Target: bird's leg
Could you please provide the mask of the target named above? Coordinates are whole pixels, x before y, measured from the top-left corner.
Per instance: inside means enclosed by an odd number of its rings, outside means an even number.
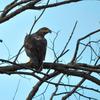
[[[31,65],[33,62],[31,58],[29,62]]]
[[[34,67],[37,71],[41,71],[41,70],[38,65],[34,63],[32,59],[30,59],[29,62],[26,63],[30,66],[34,66]]]
[[[32,65],[33,63],[31,59],[27,62],[28,65]]]
[[[28,63],[28,64],[32,64],[32,60],[30,59]]]

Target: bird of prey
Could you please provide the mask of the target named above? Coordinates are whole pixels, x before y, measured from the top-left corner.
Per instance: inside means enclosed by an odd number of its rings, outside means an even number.
[[[49,33],[53,32],[49,29],[50,28],[44,27],[40,29],[36,32],[35,33],[26,35],[24,42],[25,51],[28,57],[30,58],[30,62],[28,63],[32,63],[36,65],[38,67],[35,69],[39,70],[42,70],[43,59],[44,61],[45,59],[47,45],[47,41],[44,36],[48,33]]]

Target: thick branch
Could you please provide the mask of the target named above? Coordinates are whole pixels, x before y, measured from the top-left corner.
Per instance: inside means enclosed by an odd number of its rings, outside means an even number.
[[[74,76],[82,77],[91,81],[99,85],[100,85],[100,80],[88,74],[86,73],[88,72],[82,72],[77,70],[72,70],[72,67],[74,69],[74,67],[78,69],[79,67],[79,70],[81,66],[85,66],[84,69],[86,67],[87,68],[91,67],[90,70],[93,66],[85,64],[75,64],[77,65],[73,64],[75,65],[67,64],[68,65],[53,63],[44,63],[43,65],[44,67],[42,68],[48,68],[46,69],[52,68],[54,70],[59,71],[57,72],[61,73]],[[35,68],[34,65],[30,64],[24,64],[26,63],[22,64],[18,64],[9,66],[4,66],[0,67],[0,73],[3,74],[1,73],[9,74],[6,72],[16,71],[22,69],[30,69]],[[100,71],[100,65],[96,66],[93,67],[96,69],[95,67],[97,67],[98,71]],[[94,71],[93,69],[92,72]]]

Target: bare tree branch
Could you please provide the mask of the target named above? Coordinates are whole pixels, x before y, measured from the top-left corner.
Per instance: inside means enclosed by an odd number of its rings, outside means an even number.
[[[59,6],[65,4],[70,4],[68,3],[83,1],[81,0],[76,0],[64,1],[60,2],[47,5],[48,4],[40,6],[35,6],[37,3],[41,1],[42,0],[33,0],[35,1],[31,0],[31,2],[28,1],[30,0],[26,0],[24,1],[14,2],[14,3],[9,6],[11,7],[8,7],[9,5],[5,7],[4,11],[1,12],[3,12],[0,17],[0,23],[2,23],[8,20],[21,13],[26,10],[32,9],[33,10],[41,10],[47,8]],[[21,7],[15,10],[8,14],[6,14],[16,7],[22,4],[25,4],[26,2],[26,5],[24,5]]]
[[[46,9],[45,7],[42,12],[38,17],[37,20],[35,17],[35,20],[30,30],[29,34],[31,34],[31,33],[33,29],[33,28],[38,21],[42,16]],[[48,6],[50,0],[48,0],[47,3]]]
[[[50,76],[46,77],[48,76],[44,76],[42,79],[42,81],[38,81],[37,83],[33,88],[29,94],[26,100],[32,100],[33,97],[37,92],[42,83],[51,78],[58,75],[60,73],[56,72],[54,72],[48,75]]]
[[[58,89],[59,84],[64,76],[65,75],[62,75],[59,80],[57,84],[55,85],[56,89],[55,90],[52,94],[50,100],[53,100],[53,97],[57,94],[55,93],[59,90]]]
[[[51,68],[59,72],[60,73],[61,73],[74,76],[82,77],[91,81],[99,85],[100,84],[100,80],[98,80],[98,79],[94,77],[89,75],[87,72],[84,72],[73,70],[68,69],[71,67],[70,64],[66,65],[53,63],[54,64],[50,63],[44,63],[43,65],[44,67],[42,68],[49,68],[47,69]],[[0,67],[0,73],[6,73],[10,71],[10,72],[13,71],[19,70],[22,69],[32,69],[34,67],[35,69],[34,65],[29,64],[31,65],[27,64],[18,64],[10,62],[11,63],[15,65],[10,66]],[[76,65],[76,67],[79,66],[84,65],[82,64],[77,65],[79,64],[77,64],[73,66],[73,69]],[[98,65],[97,68],[99,67],[100,69],[100,65]],[[86,63],[85,67],[88,66]],[[2,60],[0,59],[0,61],[4,61]],[[80,67],[79,68],[80,70]]]
[[[72,88],[72,91],[64,96],[63,95],[62,100],[65,100],[69,97],[74,93],[75,93],[75,92],[83,83],[86,79],[84,77],[76,86],[73,90]],[[95,65],[95,67],[98,62],[100,58],[98,58],[94,65]],[[87,73],[89,74],[93,73],[91,72]],[[100,81],[100,80],[99,79],[99,81]]]
[[[78,22],[77,20],[67,41],[66,39],[65,45],[62,50],[60,54],[58,56],[55,50],[55,42],[58,36],[58,31],[52,43],[52,48],[50,48],[53,52],[56,59],[55,60],[53,63],[46,63],[48,62],[43,63],[43,69],[47,69],[46,71],[42,70],[41,72],[36,70],[36,65],[32,63],[19,63],[19,64],[16,62],[20,54],[22,49],[24,46],[18,51],[17,55],[12,58],[15,58],[13,62],[9,59],[8,60],[2,59],[0,59],[0,62],[2,62],[0,65],[0,74],[4,74],[11,75],[15,74],[19,75],[32,76],[32,77],[37,79],[38,80],[36,84],[35,84],[30,92],[27,97],[27,100],[32,100],[32,98],[34,99],[35,97],[42,96],[43,96],[45,100],[45,93],[49,87],[49,85],[55,86],[55,90],[50,94],[51,96],[51,98],[49,99],[53,100],[55,96],[62,96],[62,100],[66,100],[67,99],[71,96],[73,95],[79,100],[81,96],[82,97],[89,99],[97,100],[97,98],[91,97],[90,96],[83,93],[81,93],[80,89],[83,91],[85,90],[89,90],[98,93],[100,93],[100,90],[92,87],[86,86],[81,86],[85,80],[92,81],[90,82],[94,83],[99,86],[100,85],[100,81],[99,77],[98,77],[93,74],[98,74],[96,75],[100,76],[100,63],[99,65],[100,59],[100,39],[96,40],[91,40],[90,36],[92,36],[96,35],[97,32],[100,32],[100,29],[98,29],[78,39],[73,57],[70,63],[66,64],[59,63],[59,59],[65,55],[69,50],[67,48],[70,42],[71,41]],[[47,0],[47,3],[43,4],[46,1],[38,0],[12,0],[9,4],[5,6],[5,8],[1,11],[0,12],[0,23],[1,23],[5,22],[19,14],[25,11],[30,10],[35,10],[42,11],[38,17],[37,18],[35,17],[34,23],[33,23],[31,28],[29,34],[31,34],[34,27],[39,20],[42,16],[47,8],[51,8],[59,6],[66,4],[75,3],[83,1],[84,0],[70,0],[56,1],[52,1],[49,4],[50,0]],[[86,50],[89,50],[90,55],[88,59],[89,59],[89,63],[85,63],[81,62],[81,59],[84,60],[84,58],[82,59],[85,55],[84,54]],[[73,85],[69,82],[70,79],[74,77],[73,76],[82,78],[78,84],[78,82]],[[38,95],[35,94],[38,93],[40,88],[42,84],[44,84],[47,83],[45,90],[40,94]],[[13,99],[15,99],[16,93],[18,92],[19,82],[16,89]],[[66,82],[63,82],[64,79],[66,79],[66,76],[69,80]],[[89,41],[85,43],[84,42],[88,37],[89,39]],[[62,87],[63,91],[59,92],[60,87],[61,89]],[[2,43],[2,39],[0,39],[0,43]],[[79,96],[79,98],[78,99],[77,96]],[[98,46],[98,47],[96,46],[97,44]],[[77,62],[79,61],[80,63]],[[56,79],[57,77],[57,81]]]
[[[15,100],[16,95],[18,91],[20,83],[20,79],[18,82],[18,84],[14,95],[13,100]]]
[[[81,41],[87,38],[92,35],[97,34],[95,33],[100,32],[100,29],[96,29],[98,30],[92,32],[81,38],[77,40],[77,43],[76,48],[74,54],[74,55],[71,62],[73,63],[76,62],[76,59],[79,47],[80,41]]]

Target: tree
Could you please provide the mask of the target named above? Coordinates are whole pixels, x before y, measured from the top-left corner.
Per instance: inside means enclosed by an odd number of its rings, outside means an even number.
[[[86,95],[85,92],[90,91],[92,91],[92,94],[98,95],[99,94],[100,96],[100,91],[99,87],[100,83],[100,36],[100,28],[99,28],[95,30],[91,31],[83,36],[78,36],[75,32],[77,28],[79,21],[80,20],[76,20],[74,24],[73,23],[72,31],[67,35],[67,40],[64,40],[64,42],[61,42],[61,31],[54,32],[52,39],[52,40],[49,41],[48,50],[52,52],[54,56],[54,61],[52,56],[52,62],[44,62],[43,65],[43,71],[39,72],[40,71],[35,70],[35,66],[32,64],[28,64],[27,62],[21,63],[21,58],[23,61],[23,56],[25,56],[26,55],[22,55],[24,51],[23,46],[24,45],[20,44],[20,48],[21,48],[16,55],[12,57],[11,52],[11,51],[8,47],[8,45],[6,45],[1,37],[0,43],[5,45],[7,51],[9,55],[8,59],[6,59],[0,58],[1,65],[0,66],[0,74],[14,75],[15,74],[20,75],[21,79],[23,76],[26,80],[28,76],[31,76],[35,81],[32,89],[26,97],[27,100],[32,100],[32,98],[35,99],[37,98],[54,100],[54,99],[59,97],[60,99],[58,100],[65,100],[72,97],[79,99],[83,98],[87,100],[93,99],[94,100],[99,100],[99,97],[95,97],[90,95]],[[27,11],[28,10],[32,10],[31,12],[35,10],[41,11],[42,10],[41,14],[37,17],[35,15],[34,19],[35,18],[33,23],[28,33],[31,34],[32,32],[35,28],[34,27],[43,19],[41,19],[47,10],[50,8],[54,9],[58,6],[65,5],[69,4],[69,5],[73,6],[72,3],[76,5],[81,2],[83,2],[81,0],[77,0],[55,1],[47,0],[49,1],[35,0],[13,0],[13,1],[5,6],[3,10],[1,10],[0,15],[0,23],[5,26],[5,22],[8,23],[23,12]],[[18,91],[19,92],[20,91],[19,87],[20,85],[20,81],[19,81],[15,92],[14,93],[13,99],[15,99]],[[63,45],[63,49],[62,50],[60,46],[60,51],[57,47],[57,43],[58,44],[57,40],[59,40],[61,44],[62,47]],[[73,44],[74,38],[72,37],[78,37],[78,38],[74,47],[73,49]],[[49,96],[45,96],[49,93],[50,91]],[[64,36],[63,35],[63,39],[66,39]],[[98,87],[98,88],[92,87],[94,86]],[[10,39],[12,39],[13,40],[11,36]],[[85,3],[84,0],[83,3]],[[15,52],[17,51],[12,51]]]

